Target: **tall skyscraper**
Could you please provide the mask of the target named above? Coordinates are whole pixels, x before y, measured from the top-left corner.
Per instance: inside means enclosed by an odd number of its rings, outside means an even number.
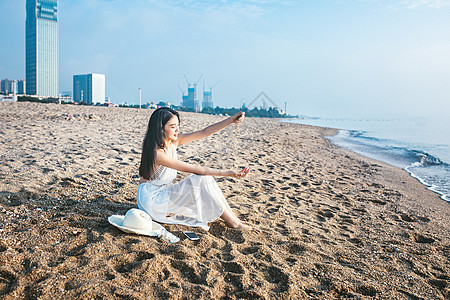
[[[26,0],[26,92],[30,95],[49,96],[58,97],[58,29],[57,6],[57,0]]]
[[[90,73],[92,74],[74,75],[73,78],[73,100],[78,103],[82,101],[88,104],[101,103],[105,103],[105,74],[98,74]]]

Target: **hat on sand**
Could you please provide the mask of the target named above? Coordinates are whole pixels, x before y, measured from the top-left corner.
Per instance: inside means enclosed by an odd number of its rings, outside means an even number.
[[[124,216],[117,215],[113,215],[108,218],[109,223],[114,226],[127,233],[131,233],[150,236],[155,236],[167,241],[171,243],[175,243],[179,241],[179,238],[167,231],[164,227],[157,223],[153,221],[149,215],[144,211],[139,209],[133,208],[128,211]]]

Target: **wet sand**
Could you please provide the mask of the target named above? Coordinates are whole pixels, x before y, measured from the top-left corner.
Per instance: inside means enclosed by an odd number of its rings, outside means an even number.
[[[261,235],[227,228],[221,219],[213,222],[209,231],[194,229],[202,238],[197,242],[190,241],[173,225],[164,226],[182,240],[173,245],[151,237],[125,234],[109,224],[106,219],[113,214],[125,214],[128,209],[136,207],[135,195],[139,179],[137,174],[142,141],[151,111],[147,110],[48,104],[0,102],[0,298],[7,299],[101,299],[327,299],[344,298],[367,299],[450,299],[450,205],[402,170],[358,155],[329,143],[323,136],[334,134],[334,130],[296,124],[285,124],[274,120],[248,118],[236,129],[233,125],[210,138],[179,147],[179,156],[186,162],[224,168],[251,167],[251,174],[246,179],[215,178],[236,214],[245,221],[261,228]],[[182,131],[189,132],[223,119],[223,117],[181,112]]]

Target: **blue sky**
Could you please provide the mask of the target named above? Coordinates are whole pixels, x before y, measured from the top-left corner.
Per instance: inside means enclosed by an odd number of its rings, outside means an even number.
[[[60,91],[72,90],[72,75],[92,72],[106,74],[106,94],[115,104],[125,101],[138,103],[140,87],[144,101],[170,101],[180,105],[181,95],[177,83],[186,91],[185,73],[189,81],[196,81],[202,73],[208,87],[220,81],[213,89],[213,104],[226,107],[239,107],[243,98],[248,105],[262,90],[283,108],[286,101],[289,113],[328,117],[378,117],[434,115],[448,116],[450,112],[450,0],[346,0],[324,1],[256,0],[228,1],[99,0],[59,0],[60,56]],[[0,0],[0,41],[0,78],[24,79],[25,1]],[[198,84],[198,98],[202,99],[203,79]]]

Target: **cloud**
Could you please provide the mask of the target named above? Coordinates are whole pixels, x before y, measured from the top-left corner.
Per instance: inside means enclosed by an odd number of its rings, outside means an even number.
[[[436,9],[441,9],[445,8],[450,7],[450,0],[402,0],[398,1],[382,0],[360,0],[360,2],[363,2],[377,4],[390,10],[398,11],[401,10],[425,9],[429,8]]]
[[[399,3],[399,5],[408,9],[430,8],[435,8],[437,9],[446,7],[450,7],[450,1],[448,0],[404,0]]]

